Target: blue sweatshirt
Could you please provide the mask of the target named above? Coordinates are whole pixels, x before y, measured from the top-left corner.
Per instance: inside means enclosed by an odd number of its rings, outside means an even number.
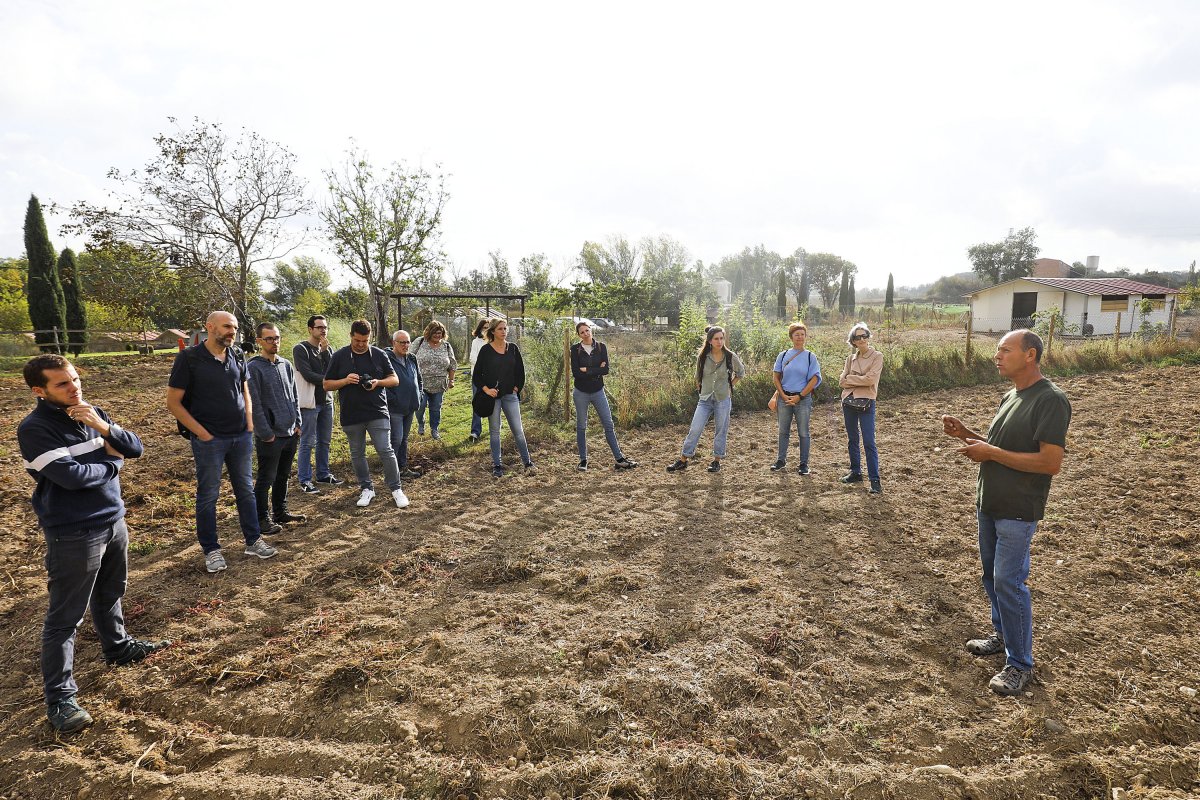
[[[17,435],[24,466],[37,485],[32,497],[32,503],[40,523],[48,535],[111,526],[125,515],[118,476],[124,461],[105,452],[105,442],[127,458],[137,458],[143,454],[143,444],[136,435],[114,424],[102,409],[95,407],[96,414],[111,425],[108,437],[104,438],[95,430],[71,419],[64,408],[40,398],[37,406],[19,425]]]
[[[292,366],[286,359],[277,356],[273,363],[259,354],[247,361],[248,383],[251,400],[255,436],[262,440],[294,436],[300,423],[300,411],[298,405],[295,375]]]

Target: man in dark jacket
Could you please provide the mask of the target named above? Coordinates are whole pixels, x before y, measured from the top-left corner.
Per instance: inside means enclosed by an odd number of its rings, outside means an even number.
[[[397,330],[393,336],[393,347],[387,354],[399,380],[398,384],[385,390],[390,418],[391,440],[402,479],[421,477],[421,471],[408,467],[408,448],[409,436],[414,416],[419,407],[421,386],[416,357],[410,353],[411,337],[407,331]]]
[[[306,515],[290,513],[287,508],[288,481],[298,442],[301,416],[297,401],[297,390],[292,364],[278,355],[281,337],[278,327],[265,321],[257,326],[256,338],[260,353],[247,362],[258,466],[258,472],[254,488],[260,528],[263,534],[280,533],[282,524],[306,521]]]
[[[73,676],[75,634],[89,606],[105,661],[119,665],[134,663],[171,643],[134,640],[125,630],[121,600],[126,587],[128,532],[118,476],[126,458],[138,458],[144,450],[139,437],[113,423],[105,412],[84,400],[79,375],[63,356],[47,354],[32,358],[24,367],[24,379],[38,400],[37,407],[18,425],[18,440],[26,470],[38,484],[31,500],[46,540],[49,603],[42,634],[41,662],[49,722],[58,732],[71,733],[91,724],[93,718],[74,700],[78,689]]]
[[[332,394],[323,388],[323,379],[333,356],[328,337],[328,320],[322,315],[313,315],[307,320],[309,340],[295,344],[292,352],[295,369],[299,405],[302,417],[300,440],[298,450],[298,481],[304,493],[319,494],[318,484],[337,486],[344,484],[343,480],[335,477],[330,470],[329,457],[332,436],[334,411]],[[316,475],[313,474],[313,453],[315,447]]]

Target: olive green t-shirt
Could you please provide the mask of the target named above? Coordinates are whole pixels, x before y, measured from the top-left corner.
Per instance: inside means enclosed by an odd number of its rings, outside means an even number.
[[[1071,416],[1071,405],[1064,392],[1048,379],[1044,378],[1023,390],[1011,389],[1004,397],[989,429],[987,442],[1002,449],[1017,452],[1039,452],[1041,442],[1066,448],[1066,436]],[[996,518],[1035,521],[1042,520],[1051,483],[1051,475],[1019,471],[992,461],[981,463],[977,488],[977,506],[981,512]]]

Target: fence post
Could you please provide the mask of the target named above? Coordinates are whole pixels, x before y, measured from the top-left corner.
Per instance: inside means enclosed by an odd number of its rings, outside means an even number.
[[[54,352],[61,355],[64,351],[64,349],[60,343],[59,338],[59,329],[57,326],[53,326],[54,348]]]
[[[1049,322],[1049,327],[1046,344],[1046,352],[1045,354],[1048,358],[1052,349],[1054,333],[1056,321],[1056,316],[1055,312],[1051,311]]]
[[[1114,331],[1114,352],[1119,351],[1119,342],[1121,327],[1121,320],[1122,314],[1118,310],[1116,318],[1116,323]]]
[[[563,376],[564,398],[564,422],[569,423],[571,414],[571,390],[572,380],[570,360],[570,325],[564,327]]]
[[[967,315],[966,338],[966,358],[965,358],[967,369],[970,371],[972,359],[972,341],[971,343],[973,328],[973,309],[969,309]]]
[[[1170,317],[1169,318],[1169,337],[1172,342],[1176,341],[1176,323],[1177,297],[1172,300]]]

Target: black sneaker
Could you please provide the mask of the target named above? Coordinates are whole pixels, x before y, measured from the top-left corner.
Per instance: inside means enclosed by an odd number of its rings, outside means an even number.
[[[706,469],[707,472],[714,473],[721,471],[721,464],[720,460],[714,459],[709,465]]]
[[[293,523],[301,523],[306,522],[307,516],[303,514],[294,514],[285,511],[274,516],[275,521],[282,524]]]
[[[586,459],[580,459],[577,469],[580,471],[586,471],[588,468],[588,463]]]
[[[47,718],[54,729],[61,733],[74,733],[93,723],[93,719],[88,712],[78,705],[74,697],[49,705],[47,712]]]
[[[810,470],[807,463],[801,463],[797,469],[797,474],[802,475],[806,475],[810,474]]]
[[[977,656],[988,656],[1005,652],[1005,645],[1003,640],[998,634],[994,633],[985,638],[970,640],[966,642],[965,647],[968,652]]]
[[[277,534],[283,530],[282,526],[274,522],[270,518],[259,519],[260,532],[265,535]]]
[[[870,485],[869,494],[882,494],[882,490],[881,483],[878,479],[870,481]]]
[[[665,471],[674,472],[685,470],[687,468],[688,464],[687,460],[681,458],[676,460],[673,464],[667,466]]]
[[[300,487],[302,491],[307,494],[319,494],[320,490],[314,485],[316,484],[309,482],[311,483],[301,483]]]
[[[781,460],[775,462],[771,465],[770,469],[777,472],[782,470],[786,468],[786,462]]]
[[[989,688],[995,693],[1006,696],[1013,696],[1022,693],[1033,677],[1032,671],[1025,671],[1011,665],[1007,665],[989,681]]]
[[[851,472],[838,479],[845,484],[863,482],[864,478],[863,473]]]
[[[400,471],[400,477],[403,479],[414,479],[422,477],[423,473],[421,470],[410,467],[406,467]]]
[[[636,468],[638,463],[626,457],[624,457],[615,462],[614,468],[618,470],[624,470]]]
[[[339,479],[332,475],[322,478],[315,479],[315,483],[333,486],[340,486],[345,484],[344,480]]]
[[[122,666],[141,661],[154,652],[170,646],[171,642],[167,640],[154,642],[133,639],[128,642],[123,650],[115,656],[105,658],[106,663],[117,666]]]
[[[502,477],[505,473],[503,466],[495,465],[492,469],[492,476],[496,478]]]

